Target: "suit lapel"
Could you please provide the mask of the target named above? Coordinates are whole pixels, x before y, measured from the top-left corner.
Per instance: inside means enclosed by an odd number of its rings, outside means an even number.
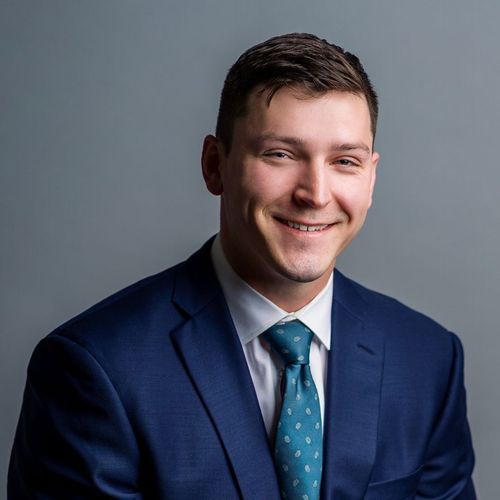
[[[339,499],[363,498],[375,458],[377,432],[384,347],[382,333],[369,326],[364,316],[366,305],[348,280],[336,271],[334,281],[334,298],[332,310],[332,347],[329,354],[324,435],[324,456],[322,490],[322,498],[328,499],[332,498]]]
[[[195,387],[217,431],[232,467],[243,498],[279,498],[279,492],[273,462],[258,402],[242,348],[211,264],[209,252],[210,241],[205,246],[179,269],[173,301],[190,316],[187,321],[171,333],[171,337]]]

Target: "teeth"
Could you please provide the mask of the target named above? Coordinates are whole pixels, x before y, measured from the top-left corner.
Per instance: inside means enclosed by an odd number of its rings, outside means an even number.
[[[327,227],[327,225],[321,225],[309,226],[301,224],[296,223],[291,221],[286,221],[289,227],[293,228],[298,229],[301,231],[308,231],[310,232],[315,231],[319,231]]]

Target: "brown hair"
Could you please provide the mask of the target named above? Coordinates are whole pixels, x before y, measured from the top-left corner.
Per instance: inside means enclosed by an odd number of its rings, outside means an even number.
[[[301,87],[312,94],[325,92],[333,90],[350,92],[363,95],[366,99],[370,114],[373,137],[375,137],[378,109],[378,99],[373,87],[358,58],[337,45],[332,44],[311,34],[303,33],[293,33],[274,37],[251,48],[244,52],[230,69],[225,80],[221,95],[215,135],[222,141],[227,154],[231,147],[233,129],[235,120],[246,113],[246,105],[249,94],[259,85],[267,92],[268,104],[276,92],[283,87]]]

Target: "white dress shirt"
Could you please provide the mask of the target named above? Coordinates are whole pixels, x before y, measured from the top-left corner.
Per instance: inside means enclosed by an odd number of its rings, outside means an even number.
[[[284,366],[282,361],[259,335],[279,321],[287,321],[298,319],[314,332],[310,353],[310,363],[312,375],[318,392],[322,418],[324,422],[326,374],[331,335],[331,312],[333,292],[333,274],[330,278],[326,286],[312,301],[296,312],[288,313],[255,290],[239,277],[229,264],[225,256],[218,235],[212,244],[211,255],[216,274],[222,288],[233,321],[242,346],[253,382],[268,436],[272,442],[281,406],[280,384]]]

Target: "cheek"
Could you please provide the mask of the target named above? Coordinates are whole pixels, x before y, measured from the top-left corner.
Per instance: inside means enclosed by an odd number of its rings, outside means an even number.
[[[257,169],[253,173],[242,180],[241,190],[240,194],[247,199],[254,209],[258,208],[262,209],[279,202],[284,199],[291,190],[288,185],[290,183],[290,179],[284,176],[273,175],[269,175],[268,171],[264,169],[262,170]]]
[[[364,184],[347,183],[343,185],[337,185],[337,189],[335,191],[335,198],[340,207],[351,216],[360,216],[365,215],[369,207],[371,198],[369,185]]]

